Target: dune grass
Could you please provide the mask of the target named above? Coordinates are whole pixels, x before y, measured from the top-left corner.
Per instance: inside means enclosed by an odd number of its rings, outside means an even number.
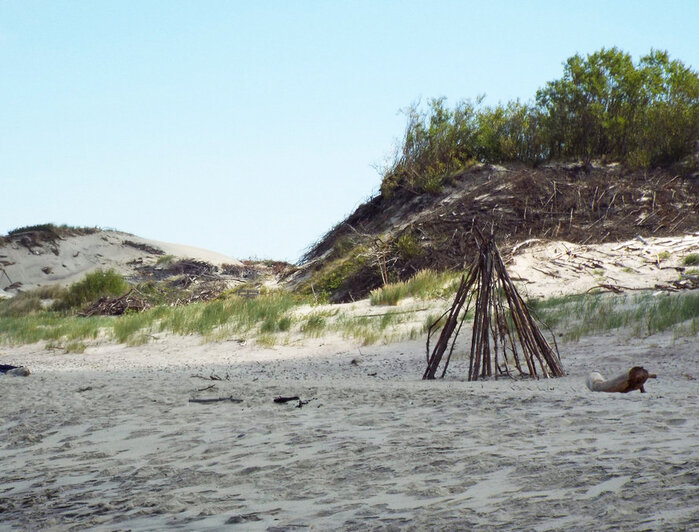
[[[456,274],[437,274],[433,272],[422,272],[407,282],[389,286],[376,292],[374,305],[385,305],[409,297],[431,300],[389,311],[374,307],[362,314],[347,307],[307,306],[308,301],[286,291],[269,292],[252,299],[232,295],[213,301],[180,306],[160,305],[143,312],[114,317],[106,316],[80,317],[64,312],[43,309],[43,299],[62,295],[54,289],[21,294],[12,300],[0,302],[0,344],[28,344],[44,341],[72,352],[81,352],[97,339],[133,345],[146,343],[159,333],[200,336],[205,341],[222,341],[232,338],[254,341],[263,346],[277,345],[304,338],[316,338],[334,334],[368,345],[418,338],[425,333],[449,303],[435,298],[449,298],[459,278]],[[530,301],[529,305],[545,324],[568,340],[576,340],[585,335],[623,328],[638,336],[645,336],[672,329],[676,335],[696,335],[699,331],[699,292],[623,295],[589,294]],[[400,294],[397,299],[389,293],[394,289]]]
[[[110,328],[113,320],[108,317],[98,316],[87,318],[82,318],[74,316],[68,316],[55,312],[43,311],[35,314],[23,316],[0,316],[0,342],[12,344],[29,344],[41,341],[57,341],[63,339],[70,341],[75,340],[96,339],[102,329]]]
[[[452,294],[456,291],[461,274],[452,272],[435,272],[431,270],[422,270],[406,281],[389,284],[381,288],[372,291],[370,295],[370,301],[372,305],[382,305],[395,306],[402,300],[409,297],[424,299],[434,299]]]
[[[678,335],[696,335],[699,331],[699,293],[693,292],[676,293],[625,295],[595,294],[568,296],[527,302],[534,311],[549,327],[561,331],[567,340],[576,340],[585,335],[622,328],[629,328],[633,335],[641,337],[651,335],[671,329]]]

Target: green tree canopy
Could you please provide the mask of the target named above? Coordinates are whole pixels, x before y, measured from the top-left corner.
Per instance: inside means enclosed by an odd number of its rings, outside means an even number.
[[[399,186],[419,192],[438,191],[446,178],[462,170],[474,161],[494,163],[512,161],[532,163],[554,159],[579,159],[587,162],[594,158],[620,161],[632,167],[646,167],[677,162],[691,153],[695,141],[699,139],[699,75],[680,61],[671,59],[666,51],[653,50],[634,64],[630,55],[616,48],[603,49],[583,57],[579,53],[565,61],[562,78],[547,83],[538,91],[532,103],[511,102],[494,106],[482,106],[483,96],[473,101],[464,100],[449,109],[444,98],[428,100],[426,109],[417,104],[404,111],[408,118],[404,139],[392,165],[385,171],[382,189],[387,194]]]

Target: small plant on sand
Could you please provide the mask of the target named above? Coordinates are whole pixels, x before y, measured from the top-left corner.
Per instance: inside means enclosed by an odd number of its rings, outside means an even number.
[[[174,261],[176,256],[169,254],[166,255],[160,256],[156,261],[156,265],[163,267],[165,267],[170,266]]]
[[[414,234],[407,232],[396,239],[395,244],[394,243],[397,252],[405,261],[415,257],[418,257],[424,254],[424,250],[423,250]]]
[[[684,257],[682,261],[683,265],[688,266],[692,266],[699,265],[699,253],[690,253]]]
[[[307,315],[301,327],[301,331],[304,335],[312,337],[318,337],[325,331],[327,324],[326,316],[323,312],[318,312]]]
[[[80,341],[73,341],[66,344],[65,349],[65,353],[73,353],[82,354],[86,350],[87,346],[84,342]]]
[[[408,297],[412,297],[424,299],[442,297],[453,292],[458,284],[459,279],[459,275],[452,272],[448,272],[438,273],[431,270],[422,270],[407,281],[389,284],[381,288],[372,291],[370,297],[370,301],[372,305],[388,305],[393,306],[397,305],[399,301]]]
[[[108,296],[121,296],[129,289],[129,285],[122,276],[112,269],[106,271],[98,270],[94,272],[87,274],[84,279],[71,285],[63,296],[54,303],[54,309],[59,310],[68,310],[80,307],[101,297]]]

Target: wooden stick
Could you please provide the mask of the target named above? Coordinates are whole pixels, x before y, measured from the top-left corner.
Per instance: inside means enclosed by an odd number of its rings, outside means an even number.
[[[243,402],[243,399],[236,399],[231,396],[230,397],[214,398],[198,399],[200,398],[190,398],[189,401],[191,403],[203,403],[201,404],[220,402],[230,401],[231,402],[238,403]]]

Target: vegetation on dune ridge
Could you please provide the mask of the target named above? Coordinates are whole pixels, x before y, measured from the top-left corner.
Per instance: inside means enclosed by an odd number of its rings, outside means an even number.
[[[440,314],[452,295],[459,274],[427,271],[416,274],[409,282],[392,283],[373,293],[369,309],[358,312],[350,306],[332,307],[314,304],[312,299],[282,290],[265,292],[255,299],[247,299],[228,292],[213,301],[174,306],[163,304],[142,312],[128,312],[121,316],[77,316],[78,307],[66,307],[64,311],[46,310],[40,301],[48,298],[63,301],[68,294],[84,293],[83,289],[40,289],[0,302],[0,343],[21,344],[45,341],[47,348],[82,353],[97,341],[113,341],[133,345],[147,343],[159,333],[200,336],[204,341],[251,340],[265,346],[290,343],[300,339],[335,334],[365,345],[381,342],[385,343],[421,337]],[[529,305],[549,326],[569,340],[576,340],[585,335],[622,328],[637,336],[647,336],[670,329],[678,336],[693,336],[699,332],[699,294],[692,292],[652,295],[648,293],[633,296],[600,294],[589,294],[531,301]],[[73,286],[102,285],[102,281],[85,280]],[[409,297],[420,301],[405,301]],[[402,301],[401,309],[394,307]]]
[[[692,153],[694,142],[699,139],[699,74],[679,61],[671,59],[667,52],[654,50],[634,64],[630,55],[616,48],[604,49],[586,56],[576,55],[565,61],[563,76],[540,88],[533,103],[511,102],[494,106],[482,106],[483,98],[458,103],[452,108],[447,107],[444,97],[429,100],[426,110],[415,104],[406,110],[407,124],[402,143],[389,167],[385,170],[381,190],[383,195],[391,195],[398,187],[417,193],[438,193],[451,177],[465,170],[475,162],[499,163],[517,161],[535,165],[546,160],[581,160],[586,163],[597,158],[621,162],[632,168],[644,168],[677,162]]]
[[[0,236],[0,243],[8,242],[11,238],[27,233],[41,233],[52,239],[78,235],[91,234],[101,230],[96,227],[84,227],[70,226],[65,224],[59,225],[51,223],[46,223],[20,227],[9,231],[6,236]]]

